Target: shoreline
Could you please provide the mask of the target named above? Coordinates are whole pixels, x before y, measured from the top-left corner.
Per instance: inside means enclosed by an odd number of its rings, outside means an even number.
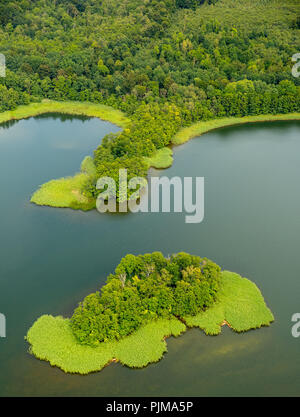
[[[251,123],[269,122],[278,121],[296,121],[300,120],[300,113],[288,113],[284,114],[271,115],[273,114],[251,116],[237,117],[228,117],[197,122],[187,127],[180,129],[175,135],[172,140],[171,145],[176,146],[182,145],[190,140],[203,134],[220,128]]]
[[[19,106],[14,110],[7,111],[0,114],[0,124],[14,120],[19,120],[46,114],[57,113],[78,116],[96,117],[101,120],[110,122],[122,128],[126,128],[131,122],[129,118],[124,113],[119,110],[117,110],[112,107],[101,104],[87,102],[67,101],[64,102],[46,99],[44,99],[39,103],[33,103],[26,105]]]
[[[286,113],[288,114],[283,114],[271,115],[273,114],[251,116],[237,117],[229,117],[212,119],[207,121],[199,121],[187,127],[182,128],[173,136],[171,143],[167,146],[158,150],[152,157],[144,158],[149,165],[149,169],[153,168],[157,170],[163,170],[169,168],[173,165],[174,158],[173,157],[173,148],[184,144],[193,139],[211,131],[226,127],[265,122],[286,121],[300,121],[300,113]]]
[[[131,120],[122,112],[111,107],[101,104],[87,102],[67,101],[63,102],[45,99],[38,103],[32,103],[28,105],[19,106],[14,110],[4,112],[0,114],[0,124],[12,121],[26,119],[44,114],[62,114],[78,116],[94,117],[111,123],[123,129],[127,128],[131,124]],[[81,188],[87,176],[80,171],[71,176],[51,180],[41,185],[33,194],[30,198],[30,202],[43,206],[62,208],[80,209],[84,211],[95,209],[95,202],[88,199],[81,193]],[[41,193],[41,189],[47,190],[45,195]]]
[[[190,328],[198,328],[208,336],[215,336],[221,333],[221,328],[226,325],[235,332],[239,333],[268,326],[274,321],[274,317],[267,305],[259,289],[255,283],[235,273],[227,271],[222,271],[222,285],[219,290],[218,301],[206,310],[200,312],[194,316],[184,316],[179,319],[175,317],[163,319],[159,318],[153,322],[146,323],[133,333],[117,341],[102,342],[96,347],[79,344],[69,324],[71,320],[60,316],[54,317],[50,315],[43,315],[36,320],[28,331],[25,338],[29,345],[29,352],[34,355],[37,359],[49,362],[52,366],[56,366],[66,373],[85,374],[100,371],[107,366],[113,363],[118,363],[133,369],[144,368],[151,363],[155,363],[162,359],[167,350],[167,340],[170,336],[177,337],[183,334]]]
[[[197,122],[188,127],[180,129],[173,137],[169,145],[156,151],[152,156],[144,159],[148,166],[148,176],[151,168],[162,170],[169,168],[173,165],[173,147],[181,145],[198,136],[223,127],[252,123],[279,121],[296,121],[300,120],[300,113],[273,114],[239,117],[228,117]],[[57,113],[78,116],[96,117],[102,120],[110,122],[124,129],[130,125],[131,121],[124,113],[109,106],[84,102],[69,101],[63,102],[45,99],[38,103],[20,106],[16,110],[0,113],[0,125],[11,120],[19,120],[37,116],[43,114]],[[81,193],[81,183],[84,179],[82,173],[78,172],[71,176],[64,178],[54,179],[43,184],[34,192],[30,199],[32,203],[42,206],[77,209],[85,211],[91,210],[95,208],[95,202],[87,201]],[[63,192],[64,196],[57,196]]]

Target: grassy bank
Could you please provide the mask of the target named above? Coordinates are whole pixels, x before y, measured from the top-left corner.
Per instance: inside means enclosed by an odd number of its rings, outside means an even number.
[[[91,117],[96,117],[102,120],[108,121],[117,125],[123,128],[127,127],[131,121],[122,112],[111,107],[99,104],[83,102],[72,102],[68,101],[64,102],[59,102],[46,99],[39,103],[33,103],[25,106],[19,106],[16,110],[0,113],[0,123],[6,122],[12,120],[18,120],[36,116],[48,113],[59,113],[71,115],[81,115]]]
[[[171,166],[173,162],[173,152],[170,148],[166,147],[165,147],[161,149],[160,149],[151,157],[145,157],[144,159],[148,166],[148,168],[165,169]]]
[[[198,122],[188,127],[180,129],[177,134],[173,137],[172,142],[173,145],[180,145],[197,136],[199,136],[212,130],[228,126],[249,123],[262,122],[273,121],[277,121],[300,120],[300,113],[288,113],[290,114],[268,115],[247,116],[243,117],[229,117]]]
[[[100,343],[98,347],[85,346],[78,343],[70,327],[69,320],[59,317],[44,315],[37,320],[29,330],[26,337],[31,346],[29,351],[39,359],[47,361],[53,366],[61,368],[64,372],[85,374],[100,370],[114,360],[132,368],[142,368],[151,363],[159,361],[167,350],[165,338],[172,335],[177,337],[186,330],[185,324],[175,318],[169,320],[163,319],[147,324],[131,335],[117,342]],[[233,330],[240,332],[270,324],[275,319],[266,305],[262,296],[255,284],[237,274],[226,271],[222,273],[222,283],[217,303],[206,311],[196,316],[184,318],[184,320],[188,327],[198,327],[204,330],[206,334],[216,335],[220,333],[222,324],[225,319]]]

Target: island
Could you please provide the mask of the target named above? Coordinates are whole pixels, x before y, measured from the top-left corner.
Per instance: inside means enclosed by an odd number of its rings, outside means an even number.
[[[170,336],[176,337],[193,327],[197,327],[209,335],[219,335],[222,325],[228,325],[234,332],[242,332],[270,325],[275,318],[267,306],[259,289],[253,282],[235,273],[222,270],[220,266],[208,259],[182,252],[165,258],[160,251],[137,256],[129,254],[124,257],[116,268],[114,273],[108,276],[105,284],[100,290],[87,296],[76,308],[71,318],[55,317],[48,315],[41,316],[29,330],[25,338],[30,345],[29,351],[40,360],[44,360],[68,373],[86,374],[100,370],[112,362],[118,362],[132,368],[142,368],[161,359],[167,350],[166,338]]]

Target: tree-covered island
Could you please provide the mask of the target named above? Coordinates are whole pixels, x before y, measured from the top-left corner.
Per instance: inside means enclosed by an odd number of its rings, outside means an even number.
[[[39,359],[49,361],[51,365],[59,367],[66,372],[84,374],[101,369],[112,361],[119,361],[125,365],[136,368],[143,367],[152,362],[158,361],[166,350],[165,338],[172,335],[177,337],[189,327],[198,327],[204,330],[206,334],[213,335],[220,333],[222,325],[226,323],[235,331],[241,332],[269,325],[274,319],[259,290],[254,283],[232,272],[222,271],[220,267],[209,259],[191,255],[182,252],[166,258],[159,252],[135,256],[130,254],[125,256],[112,274],[108,276],[106,283],[101,290],[87,296],[79,305],[70,319],[45,315],[39,318],[29,330],[26,339],[31,344],[30,351]]]

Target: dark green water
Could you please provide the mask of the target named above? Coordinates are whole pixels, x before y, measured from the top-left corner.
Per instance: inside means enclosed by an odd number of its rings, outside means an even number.
[[[87,213],[69,210],[38,207],[29,203],[30,196],[38,185],[50,179],[74,173],[85,155],[91,153],[105,134],[118,128],[95,119],[83,120],[48,116],[19,122],[6,129],[0,127],[0,312],[7,316],[7,339],[0,339],[0,396],[81,395],[106,396],[211,395],[300,395],[300,340],[291,336],[291,315],[300,311],[300,259],[299,254],[300,232],[300,124],[296,122],[278,122],[239,126],[213,131],[174,150],[175,164],[162,174],[170,176],[205,176],[205,220],[200,224],[184,224],[184,213],[154,214],[101,215],[95,211]],[[237,272],[251,279],[259,286],[276,320],[270,327],[237,335],[227,328],[223,328],[221,336],[209,337],[194,328],[179,338],[168,338],[168,351],[163,360],[142,370],[133,370],[114,363],[100,372],[86,376],[68,375],[44,362],[39,361],[27,353],[28,346],[24,339],[27,330],[39,316],[46,313],[69,316],[76,305],[84,296],[98,288],[124,255],[129,252],[136,254],[158,250],[166,254],[183,251],[211,258],[224,268]]]

